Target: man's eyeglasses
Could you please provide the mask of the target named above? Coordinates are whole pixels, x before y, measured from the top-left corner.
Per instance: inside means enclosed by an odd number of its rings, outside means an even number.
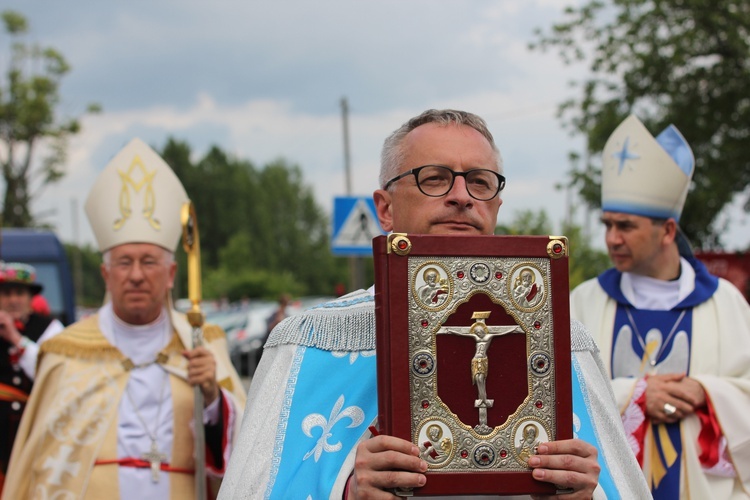
[[[486,169],[475,169],[462,172],[457,172],[446,166],[436,165],[426,165],[409,170],[391,179],[385,184],[384,189],[388,189],[390,185],[399,180],[410,175],[414,175],[417,186],[423,194],[433,197],[440,197],[445,195],[452,189],[456,176],[464,177],[468,193],[471,197],[481,201],[488,201],[494,198],[505,186],[506,180],[504,176],[492,170]]]

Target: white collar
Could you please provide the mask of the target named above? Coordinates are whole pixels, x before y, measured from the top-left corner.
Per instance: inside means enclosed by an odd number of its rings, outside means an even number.
[[[164,308],[156,320],[146,325],[131,325],[116,316],[112,307],[112,303],[108,302],[99,310],[99,328],[106,339],[127,357],[137,364],[153,360],[159,351],[163,349],[169,341],[170,335],[170,327],[169,316]]]
[[[652,310],[670,310],[685,299],[695,288],[695,272],[690,263],[681,257],[680,262],[680,277],[676,280],[670,281],[658,279],[627,272],[623,273],[620,285],[621,290],[626,299],[637,309]]]

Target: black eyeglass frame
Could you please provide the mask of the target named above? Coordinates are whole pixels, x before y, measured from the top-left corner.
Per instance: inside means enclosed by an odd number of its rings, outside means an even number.
[[[450,167],[443,165],[424,165],[409,170],[389,180],[382,189],[386,190],[395,182],[410,175],[414,175],[416,185],[422,194],[431,197],[440,197],[444,196],[450,192],[454,185],[456,176],[461,176],[466,181],[469,174],[479,171],[492,173],[498,178],[498,188],[494,194],[488,198],[480,198],[474,195],[469,188],[468,182],[466,182],[466,186],[468,194],[473,198],[480,201],[489,201],[496,197],[505,188],[506,182],[506,177],[497,172],[489,169],[472,169],[461,172],[455,171]],[[450,184],[444,194],[437,195],[426,193],[422,188],[419,182],[419,173],[424,169],[429,167],[441,167],[452,173],[452,176]]]

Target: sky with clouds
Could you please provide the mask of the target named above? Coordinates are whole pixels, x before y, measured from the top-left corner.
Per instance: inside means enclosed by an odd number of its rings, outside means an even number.
[[[555,116],[558,103],[576,94],[567,81],[585,77],[584,67],[565,67],[554,54],[528,50],[534,28],[548,28],[574,0],[427,0],[356,2],[339,0],[231,1],[168,0],[99,2],[38,0],[4,0],[3,9],[14,9],[28,18],[32,32],[24,40],[56,48],[65,55],[73,70],[63,80],[61,111],[68,116],[81,115],[91,101],[102,105],[103,113],[82,118],[83,131],[71,140],[66,178],[47,189],[33,208],[67,241],[94,242],[81,207],[96,175],[113,155],[135,135],[160,149],[170,136],[187,141],[199,157],[212,145],[259,165],[280,157],[299,165],[320,204],[330,212],[335,196],[346,195],[341,112],[341,97],[348,99],[353,195],[369,195],[376,188],[382,139],[409,118],[428,108],[452,107],[474,112],[485,118],[503,155],[508,183],[499,220],[510,220],[517,210],[544,208],[558,229],[569,202],[565,193],[554,188],[569,169],[568,152],[583,150],[583,139],[570,136]],[[735,214],[728,242],[735,247],[750,245],[743,218]],[[595,214],[587,217],[580,209],[575,216],[581,225],[590,219],[596,242],[602,241]],[[7,60],[8,36],[0,37],[0,64]]]

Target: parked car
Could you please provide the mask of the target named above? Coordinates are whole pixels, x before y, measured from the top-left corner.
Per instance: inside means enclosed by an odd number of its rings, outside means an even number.
[[[258,353],[262,352],[262,348],[266,338],[266,319],[276,310],[277,304],[271,301],[256,301],[249,304],[243,311],[237,323],[226,329],[230,358],[238,373],[242,376],[253,376],[259,357]]]
[[[267,326],[269,317],[277,310],[278,303],[274,301],[253,301],[236,313],[224,313],[218,312],[209,316],[206,321],[223,327],[227,335],[230,357],[234,366],[241,376],[252,377],[261,357],[267,336]],[[332,299],[332,297],[324,296],[302,297],[291,301],[287,308],[287,315],[292,316],[319,304]]]
[[[237,307],[226,310],[216,310],[205,313],[206,314],[205,323],[213,324],[223,329],[227,334],[230,332],[235,330],[244,324],[247,312],[246,308]]]

